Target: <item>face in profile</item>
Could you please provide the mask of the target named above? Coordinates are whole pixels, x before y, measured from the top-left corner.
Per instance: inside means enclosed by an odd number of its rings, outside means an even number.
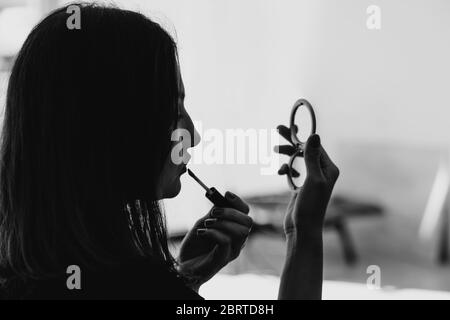
[[[192,121],[184,106],[185,90],[180,71],[178,69],[178,82],[179,90],[178,105],[179,115],[176,128],[181,132],[186,132],[187,134],[182,136],[184,137],[178,141],[171,141],[171,149],[167,158],[160,176],[159,183],[160,199],[167,198],[172,198],[178,195],[181,189],[181,184],[180,177],[185,173],[187,169],[186,167],[191,157],[187,151],[187,149],[194,147],[200,142],[200,135],[196,130]],[[179,153],[176,151],[177,157],[173,156],[174,152],[171,152],[175,149],[178,150],[182,150],[182,158],[178,157]]]

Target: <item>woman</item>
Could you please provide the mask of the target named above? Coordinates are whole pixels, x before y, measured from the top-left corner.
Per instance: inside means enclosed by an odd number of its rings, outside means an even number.
[[[180,142],[185,150],[196,145],[199,137],[183,104],[184,88],[178,64],[176,45],[170,35],[157,24],[138,13],[102,6],[78,4],[81,9],[81,29],[70,30],[66,24],[68,16],[66,7],[54,11],[34,28],[17,56],[9,82],[2,140],[0,177],[0,297],[16,299],[128,299],[200,299],[197,289],[224,266],[238,256],[252,225],[247,206],[240,198],[229,192],[225,195],[234,208],[214,208],[198,221],[183,241],[178,259],[174,259],[169,251],[163,214],[159,204],[160,200],[177,196],[181,187],[179,178],[186,170],[186,162],[179,164],[171,158],[171,150]],[[321,147],[318,136],[311,136],[305,154],[309,177],[301,194],[292,201],[285,222],[288,245],[288,255],[280,289],[280,298],[320,298],[322,259],[321,228],[325,211],[338,172]],[[172,133],[180,128],[188,131],[194,140],[172,141]],[[283,153],[290,154],[290,147],[283,147]]]

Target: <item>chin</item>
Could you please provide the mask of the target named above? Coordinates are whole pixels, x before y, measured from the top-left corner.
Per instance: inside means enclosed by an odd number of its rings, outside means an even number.
[[[180,192],[181,190],[181,182],[179,178],[177,178],[171,185],[167,187],[164,193],[163,198],[168,199],[176,197]]]

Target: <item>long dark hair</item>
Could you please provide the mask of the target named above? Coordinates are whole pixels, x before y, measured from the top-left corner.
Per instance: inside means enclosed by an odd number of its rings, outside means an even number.
[[[8,86],[1,150],[0,188],[0,277],[4,279],[18,278],[25,279],[46,277],[62,271],[70,264],[94,266],[118,262],[134,257],[150,257],[161,261],[175,271],[175,262],[168,249],[164,215],[155,197],[159,176],[170,149],[170,136],[178,117],[178,62],[176,45],[172,37],[159,25],[141,14],[116,8],[80,3],[76,4],[81,10],[81,29],[67,29],[67,6],[54,11],[34,28],[21,48],[13,67]]]

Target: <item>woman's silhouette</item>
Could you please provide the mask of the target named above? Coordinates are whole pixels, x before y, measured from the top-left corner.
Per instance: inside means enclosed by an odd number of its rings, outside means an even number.
[[[67,7],[54,11],[33,29],[17,56],[9,82],[2,140],[0,177],[0,297],[18,299],[93,299],[97,298],[182,299],[199,299],[198,288],[238,255],[248,235],[253,221],[248,216],[248,206],[238,197],[231,193],[225,195],[235,208],[214,208],[198,222],[185,238],[178,258],[174,259],[168,249],[165,223],[159,200],[176,196],[181,188],[179,177],[186,171],[185,163],[175,164],[170,155],[175,143],[184,143],[184,150],[198,143],[199,137],[184,106],[184,87],[179,69],[176,45],[170,35],[157,24],[138,13],[105,6],[78,4],[81,9],[81,29],[67,29]],[[289,250],[280,290],[280,298],[320,298],[322,259],[321,226],[326,207],[338,172],[321,147],[317,135],[310,137],[305,154],[309,177],[301,194],[294,198],[285,223]],[[79,266],[81,287],[73,289],[67,284],[68,266]],[[177,127],[191,132],[192,141],[172,141],[171,134]],[[289,154],[289,148],[282,148],[283,153]]]

